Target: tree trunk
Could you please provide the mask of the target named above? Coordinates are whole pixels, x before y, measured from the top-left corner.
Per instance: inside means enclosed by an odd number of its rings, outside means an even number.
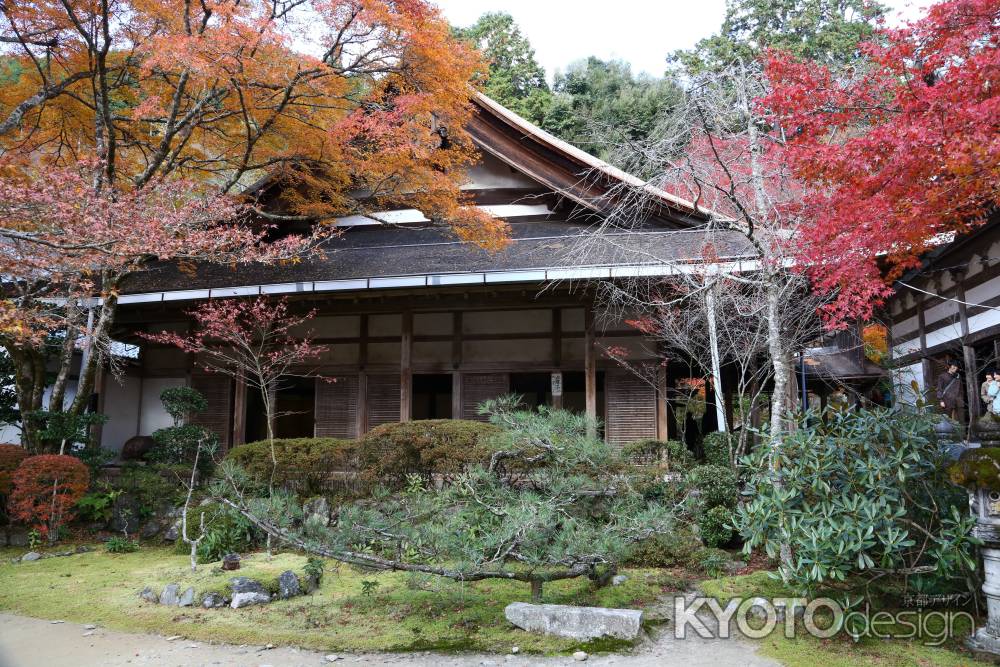
[[[81,367],[76,396],[71,406],[67,411],[75,415],[83,414],[89,405],[91,396],[94,390],[98,364],[103,360],[99,350],[99,343],[108,337],[116,312],[117,298],[112,290],[106,290],[99,314],[91,331],[89,331],[85,341],[86,349],[83,366]],[[110,284],[112,279],[109,275],[106,284]]]
[[[531,596],[532,602],[537,603],[541,603],[542,599],[543,585],[543,581],[539,579],[531,579]]]
[[[790,385],[792,365],[783,338],[779,314],[781,306],[781,292],[775,276],[771,275],[768,279],[767,288],[767,309],[768,345],[774,372],[774,385],[771,399],[770,432],[769,446],[770,450],[770,463],[773,475],[773,485],[780,489],[783,485],[778,454],[784,438],[790,430],[789,426],[790,412],[788,404],[788,390]],[[792,556],[790,546],[784,542],[780,546],[781,563],[791,566]]]
[[[11,357],[14,369],[15,390],[22,423],[21,440],[26,449],[33,454],[45,453],[46,443],[41,441],[36,422],[24,418],[27,414],[41,410],[45,386],[45,358],[43,349],[29,349],[8,347],[7,350]]]

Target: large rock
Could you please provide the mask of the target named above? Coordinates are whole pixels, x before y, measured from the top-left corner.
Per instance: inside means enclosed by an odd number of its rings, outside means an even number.
[[[279,575],[278,582],[279,591],[278,596],[282,599],[286,599],[297,596],[302,594],[298,577],[290,570],[286,570]]]
[[[140,598],[145,601],[153,603],[158,603],[159,599],[158,595],[156,594],[150,586],[146,586],[139,594]]]
[[[166,585],[159,597],[159,603],[164,605],[173,606],[177,605],[179,592],[179,584],[175,583]]]
[[[230,601],[223,595],[216,592],[210,592],[205,594],[202,600],[202,607],[207,608],[216,608],[225,606]]]
[[[29,543],[29,538],[27,529],[14,527],[8,529],[7,538],[8,545],[12,547],[26,547]]]
[[[195,591],[193,587],[189,587],[181,594],[178,600],[178,606],[182,607],[191,606],[194,604],[195,598]]]
[[[124,461],[132,461],[141,460],[145,455],[155,444],[151,436],[134,436],[126,441],[123,445],[120,454],[120,458]]]
[[[263,585],[256,581],[245,577],[236,577],[231,580],[231,586],[233,593],[230,605],[233,609],[256,604],[265,604],[270,602],[270,596],[264,588]]]
[[[182,525],[182,519],[177,519],[166,531],[163,535],[163,540],[172,542],[177,540],[180,536]]]
[[[505,617],[514,625],[525,630],[575,639],[589,640],[605,636],[628,640],[635,639],[641,631],[643,612],[637,610],[543,604],[532,604],[516,602],[505,607]]]
[[[329,503],[325,497],[317,496],[306,500],[303,504],[303,514],[305,522],[313,523],[317,523],[323,526],[328,526],[330,522],[330,516],[331,512]]]
[[[31,551],[23,555],[20,559],[22,563],[23,562],[30,562],[40,560],[42,557],[42,553]]]

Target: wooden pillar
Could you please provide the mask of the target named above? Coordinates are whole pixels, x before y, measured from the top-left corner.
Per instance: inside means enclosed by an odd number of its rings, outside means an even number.
[[[413,331],[413,316],[411,311],[405,311],[402,315],[400,374],[400,422],[410,421],[412,417],[412,353]]]
[[[103,363],[98,363],[96,370],[94,385],[96,388],[95,398],[97,403],[94,407],[94,411],[99,414],[104,414],[106,409],[105,392],[105,387],[107,379]],[[103,430],[103,423],[99,422],[91,426],[91,443],[87,443],[88,447],[92,442],[98,449],[102,446]]]
[[[593,309],[588,303],[585,313],[585,340],[584,361],[585,383],[585,413],[591,422],[588,428],[589,435],[596,436],[597,398],[596,357]]]
[[[657,439],[664,441],[669,440],[669,413],[667,389],[668,378],[667,367],[667,359],[663,357],[657,370],[656,401]]]
[[[360,319],[359,364],[356,427],[358,437],[362,436],[368,431],[367,414],[367,378],[366,369],[368,357],[369,318],[367,314],[361,314]]]
[[[968,344],[969,340],[969,329],[967,307],[965,303],[966,297],[963,283],[959,279],[956,283],[956,296],[959,301],[958,306],[962,339],[963,361],[965,368],[965,386],[970,422],[975,422],[982,413],[982,408],[978,380],[978,367],[974,347]]]
[[[356,417],[357,421],[357,433],[358,437],[363,436],[368,430],[367,407],[367,374],[363,371],[359,373],[358,380],[357,413]]]
[[[931,361],[927,356],[926,325],[924,307],[924,297],[921,293],[916,299],[921,366],[921,372],[923,379],[923,392],[925,400],[931,401],[931,392],[933,385],[933,366]]]
[[[452,419],[464,419],[462,408],[463,404],[462,393],[462,376],[459,370],[463,361],[462,349],[463,315],[461,311],[452,312],[452,366],[453,370],[452,377]]]
[[[551,312],[551,338],[550,340],[552,365],[555,370],[553,374],[552,385],[552,407],[555,409],[563,409],[563,395],[561,370],[562,362],[562,312],[560,308],[553,308]],[[559,394],[555,393],[556,373],[559,373],[558,379],[559,389]]]
[[[236,446],[244,444],[246,440],[246,410],[247,388],[245,380],[238,378],[235,381],[232,445]]]

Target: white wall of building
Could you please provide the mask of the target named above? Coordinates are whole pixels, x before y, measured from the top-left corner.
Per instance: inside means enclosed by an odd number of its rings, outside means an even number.
[[[104,414],[108,415],[108,421],[102,426],[101,447],[116,452],[120,451],[125,441],[136,435],[139,423],[139,403],[142,392],[142,381],[139,377],[125,376],[119,379],[109,377],[106,381],[103,391]]]
[[[139,426],[138,435],[150,435],[156,430],[172,426],[173,422],[171,418],[164,408],[160,399],[160,395],[163,390],[168,388],[186,386],[186,381],[184,377],[176,377],[172,378],[143,378],[142,385]]]

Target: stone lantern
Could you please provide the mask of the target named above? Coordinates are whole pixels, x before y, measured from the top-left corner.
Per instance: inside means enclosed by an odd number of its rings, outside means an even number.
[[[983,542],[980,551],[983,560],[984,576],[983,592],[986,598],[988,616],[986,625],[978,629],[966,642],[971,650],[1000,657],[1000,448],[984,448],[973,448],[966,450],[950,470],[950,474],[953,481],[966,487],[969,493],[971,510],[977,521],[972,534]]]

